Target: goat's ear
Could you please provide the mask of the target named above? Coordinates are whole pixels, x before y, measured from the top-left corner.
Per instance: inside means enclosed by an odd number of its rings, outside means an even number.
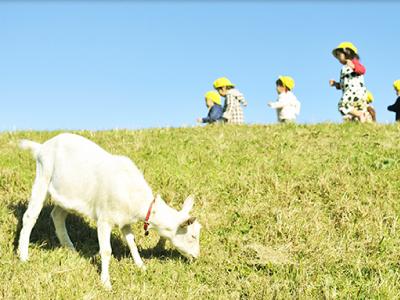
[[[192,224],[196,221],[196,217],[189,217],[189,218],[183,221],[179,226],[180,227],[184,228]]]
[[[194,198],[191,194],[190,196],[188,196],[184,202],[184,203],[181,210],[182,213],[189,214],[189,213],[193,206],[194,202]]]
[[[155,202],[159,202],[163,200],[162,199],[160,195],[161,194],[157,194],[155,198]]]
[[[163,202],[162,198],[161,198],[160,194],[156,194],[155,198],[154,199],[154,204],[151,211],[152,215],[154,215],[156,213],[157,209],[159,203]]]

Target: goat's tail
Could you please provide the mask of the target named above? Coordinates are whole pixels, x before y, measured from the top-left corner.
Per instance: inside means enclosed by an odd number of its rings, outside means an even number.
[[[38,155],[42,145],[38,143],[33,141],[27,140],[23,139],[25,140],[21,140],[19,144],[19,147],[24,150],[30,150],[34,157],[36,159]]]

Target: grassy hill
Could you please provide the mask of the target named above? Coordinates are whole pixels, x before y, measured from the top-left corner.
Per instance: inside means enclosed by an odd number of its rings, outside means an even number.
[[[400,298],[400,143],[400,127],[396,125],[327,124],[303,126],[290,125],[234,126],[129,131],[77,132],[97,143],[110,152],[129,156],[141,169],[152,188],[174,207],[179,208],[188,194],[196,196],[194,213],[203,225],[200,259],[190,264],[168,245],[165,251],[154,251],[158,238],[153,231],[145,238],[141,223],[135,224],[136,241],[147,268],[145,273],[137,269],[118,230],[114,230],[112,238],[113,256],[109,269],[114,290],[109,293],[102,289],[99,276],[99,257],[95,224],[79,216],[68,216],[67,227],[78,252],[73,252],[59,247],[50,216],[51,198],[44,208],[31,235],[30,262],[20,263],[15,252],[19,230],[35,174],[35,164],[29,153],[18,149],[15,145],[19,139],[26,138],[42,142],[54,136],[57,132],[0,133],[0,298],[65,299],[208,299],[329,298]]]

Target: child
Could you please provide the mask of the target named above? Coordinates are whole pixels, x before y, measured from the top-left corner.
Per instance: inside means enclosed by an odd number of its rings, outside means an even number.
[[[232,124],[243,124],[244,120],[243,111],[241,105],[246,106],[248,105],[242,93],[233,87],[236,86],[226,77],[216,79],[213,84],[214,88],[218,91],[219,95],[225,98],[225,101],[223,111],[223,118],[226,119],[226,122]]]
[[[396,92],[397,97],[398,96],[395,103],[392,105],[388,106],[388,108],[387,109],[396,113],[396,121],[400,121],[400,79],[395,81],[394,81],[393,85]]]
[[[356,120],[365,121],[367,111],[366,94],[366,88],[364,82],[365,67],[360,64],[357,48],[351,42],[343,42],[331,52],[343,66],[340,75],[340,83],[330,79],[330,85],[342,90],[343,93],[338,105],[339,112],[343,115],[343,120]]]
[[[367,108],[368,115],[367,116],[367,121],[370,122],[376,122],[376,112],[374,108],[371,103],[375,100],[374,99],[373,94],[369,91],[367,90],[366,96]]]
[[[204,118],[199,118],[198,117],[197,122],[202,123],[210,123],[221,122],[224,120],[222,116],[223,112],[221,105],[221,101],[220,96],[217,92],[213,91],[210,91],[205,94],[205,100],[207,108],[209,109],[208,116]]]
[[[300,103],[292,92],[295,85],[293,78],[286,76],[280,76],[276,82],[276,89],[278,94],[278,98],[276,102],[269,102],[268,105],[272,108],[277,110],[278,121],[283,123],[288,122],[295,122],[297,117],[300,112]]]

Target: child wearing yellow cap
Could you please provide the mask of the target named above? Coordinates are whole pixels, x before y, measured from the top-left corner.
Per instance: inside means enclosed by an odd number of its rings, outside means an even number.
[[[211,123],[220,122],[224,121],[224,120],[222,116],[223,112],[221,105],[221,100],[220,96],[217,92],[213,91],[210,91],[205,94],[205,99],[206,105],[208,109],[208,116],[204,118],[199,118],[198,117],[197,122],[202,123]]]
[[[300,103],[292,91],[295,85],[293,78],[286,76],[280,76],[276,82],[276,90],[278,94],[278,98],[276,102],[269,102],[268,105],[270,107],[277,110],[278,121],[283,123],[288,122],[295,122],[296,118],[299,114],[301,105]]]
[[[247,107],[247,102],[245,99],[243,94],[238,90],[234,88],[235,86],[227,77],[223,77],[215,80],[213,84],[214,88],[218,91],[219,95],[225,98],[225,101],[223,111],[223,117],[227,123],[234,124],[244,124],[244,116],[242,106]]]
[[[372,93],[371,92],[367,90],[366,96],[367,108],[368,115],[367,116],[367,122],[376,122],[376,112],[373,106],[372,105],[373,100],[374,102],[374,97]]]
[[[393,86],[395,90],[397,96],[398,96],[395,103],[392,105],[388,106],[388,110],[396,113],[396,121],[400,121],[400,79],[395,81],[394,80]]]
[[[340,81],[331,80],[329,81],[330,85],[338,89],[342,90],[342,96],[338,104],[339,111],[343,116],[343,120],[354,120],[365,121],[367,112],[366,93],[366,89],[364,81],[365,68],[359,61],[358,49],[350,42],[343,42],[336,47],[332,52],[334,56],[343,66],[340,75]]]

